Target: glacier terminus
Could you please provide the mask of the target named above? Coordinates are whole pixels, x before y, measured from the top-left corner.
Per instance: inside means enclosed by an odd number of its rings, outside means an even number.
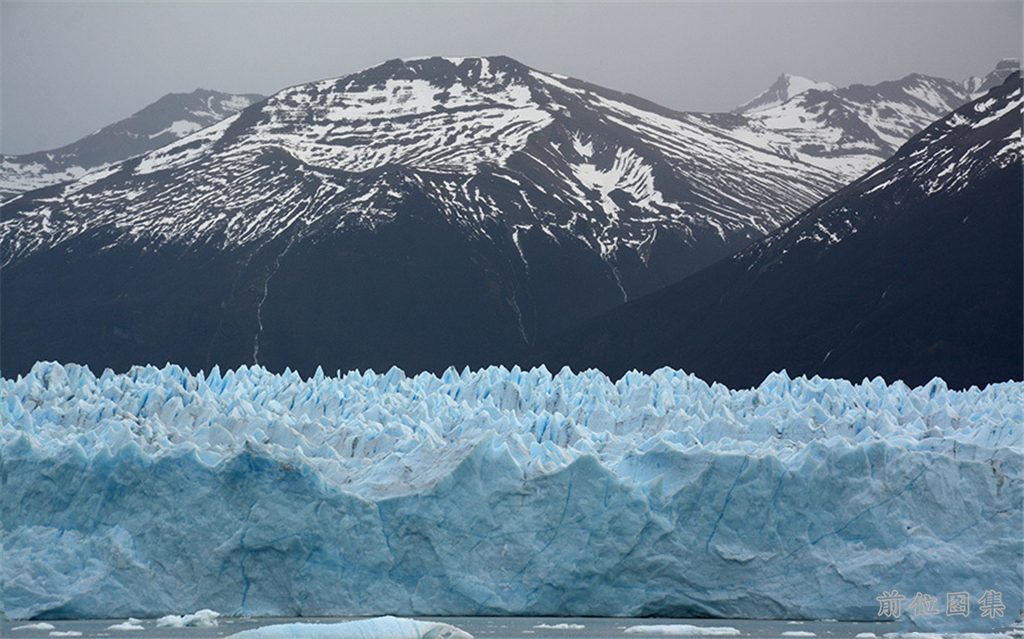
[[[956,627],[1009,625],[1022,607],[1022,416],[1024,388],[1018,381],[954,392],[939,379],[917,388],[876,379],[859,382],[772,374],[757,387],[736,391],[669,368],[610,380],[601,373],[493,368],[408,376],[399,370],[304,377],[252,367],[194,374],[177,366],[133,368],[125,374],[40,362],[27,375],[0,381],[3,472],[3,606],[8,619],[155,616],[205,608],[231,615],[592,615],[877,620],[882,593],[927,594],[945,601],[946,593],[1000,591],[1007,619],[982,618],[977,609]],[[949,619],[940,615],[912,618],[920,627]]]

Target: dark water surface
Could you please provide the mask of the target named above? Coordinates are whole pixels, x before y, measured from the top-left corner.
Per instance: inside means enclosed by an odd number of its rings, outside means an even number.
[[[738,639],[791,639],[795,636],[783,633],[812,632],[818,639],[854,639],[858,633],[873,633],[880,638],[886,633],[899,631],[901,627],[894,623],[808,621],[800,622],[749,620],[701,619],[571,618],[493,617],[453,617],[445,618],[415,617],[419,619],[443,621],[463,629],[479,639],[652,639],[678,637],[696,639],[697,635],[667,635],[625,634],[625,629],[638,625],[686,624],[704,627],[730,627],[739,631]],[[39,623],[34,621],[0,622],[0,636],[4,639],[59,639],[63,637],[86,639],[102,638],[121,639],[217,639],[248,629],[267,625],[300,622],[311,623],[335,623],[349,619],[345,618],[220,618],[217,627],[157,628],[155,620],[140,620],[143,630],[125,630],[109,629],[111,625],[123,623],[126,619],[49,621],[55,630],[18,627]],[[558,628],[559,624],[569,624],[568,628]]]

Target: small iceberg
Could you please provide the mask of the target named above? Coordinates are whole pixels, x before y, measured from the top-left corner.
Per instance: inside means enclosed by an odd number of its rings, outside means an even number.
[[[445,623],[422,621],[389,616],[331,624],[295,623],[270,625],[240,632],[229,636],[233,639],[473,639],[472,635],[454,626]]]
[[[623,631],[628,634],[673,635],[737,635],[741,634],[738,629],[730,627],[696,626],[685,624],[663,624],[659,625],[650,625],[632,626]]]
[[[157,627],[170,627],[174,628],[191,627],[214,627],[218,625],[217,619],[221,614],[209,609],[203,609],[191,614],[182,616],[174,615],[167,615],[158,619],[156,623]]]

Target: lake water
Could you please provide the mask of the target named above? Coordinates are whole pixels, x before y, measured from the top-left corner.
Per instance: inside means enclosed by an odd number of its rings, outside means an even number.
[[[879,637],[902,628],[894,623],[807,621],[803,622],[709,619],[561,618],[499,617],[465,617],[443,618],[415,617],[423,620],[434,619],[454,625],[470,633],[477,639],[656,639],[659,635],[626,635],[624,629],[637,625],[685,624],[710,627],[731,627],[740,631],[739,639],[790,639],[796,632],[813,633],[818,639],[854,639],[858,633],[872,632]],[[331,623],[347,620],[342,618],[220,618],[218,626],[205,628],[157,628],[154,620],[142,620],[143,630],[113,630],[108,627],[126,619],[49,621],[55,629],[15,629],[35,622],[1,622],[0,635],[4,639],[54,639],[58,637],[136,639],[214,639],[259,626],[297,622],[316,622]],[[82,635],[64,635],[70,631]],[[559,628],[560,623],[570,627]]]

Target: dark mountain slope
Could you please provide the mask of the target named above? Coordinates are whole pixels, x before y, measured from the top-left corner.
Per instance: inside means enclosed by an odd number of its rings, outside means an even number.
[[[533,70],[507,57],[394,60],[349,76],[290,87],[219,122],[153,151],[68,183],[28,192],[4,204],[0,221],[0,254],[5,280],[0,295],[3,372],[11,376],[28,370],[39,358],[84,363],[98,369],[171,361],[194,369],[249,364],[300,370],[400,367],[412,371],[487,365],[629,300],[666,286],[762,238],[844,183],[844,171],[814,163],[828,155],[801,154],[793,146],[833,138],[842,122],[804,130],[776,130],[738,114],[683,114],[582,81]],[[871,121],[890,130],[910,130],[920,110],[908,107]]]
[[[734,387],[756,385],[770,372],[786,368],[789,373],[858,379],[877,376],[919,385],[938,375],[955,387],[1021,378],[1024,361],[1024,247],[1024,202],[1021,163],[1021,75],[1016,74],[1000,87],[923,131],[878,169],[815,206],[793,222],[739,254],[662,291],[619,308],[545,343],[527,359],[550,366],[596,367],[615,377],[632,368],[648,371],[664,366],[678,367]]]
[[[0,227],[5,284],[2,290],[3,364],[5,374],[21,373],[42,357],[122,369],[135,363],[172,361],[195,368],[258,363],[276,369],[390,368],[442,370],[449,365],[484,365],[622,302],[669,284],[769,232],[839,184],[836,175],[731,136],[725,128],[593,85],[533,70],[507,58],[395,60],[353,75],[287,89],[215,125],[142,156],[71,183],[26,193],[4,205]]]

